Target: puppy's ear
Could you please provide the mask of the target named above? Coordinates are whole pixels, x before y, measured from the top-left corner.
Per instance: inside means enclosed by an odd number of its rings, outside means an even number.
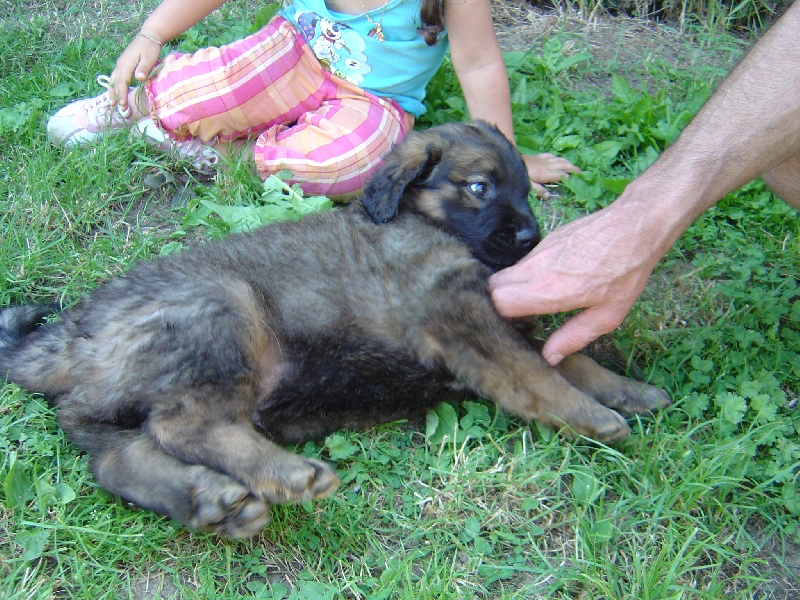
[[[373,175],[367,184],[361,201],[369,216],[377,223],[386,223],[395,217],[399,211],[401,199],[411,184],[424,181],[441,158],[441,149],[433,143],[425,143],[424,135],[416,134],[413,139],[408,139],[390,153],[385,159],[384,165]]]

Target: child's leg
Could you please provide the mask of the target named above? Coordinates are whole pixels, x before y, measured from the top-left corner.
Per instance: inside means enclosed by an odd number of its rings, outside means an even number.
[[[262,178],[283,170],[290,170],[293,175],[289,181],[299,183],[305,193],[347,197],[361,190],[369,177],[381,162],[381,157],[413,127],[413,118],[391,102],[349,85],[340,95],[324,102],[317,110],[304,114],[292,126],[276,125],[258,138],[254,150],[256,169]]]
[[[221,48],[208,48],[189,55],[169,55],[146,85],[152,117],[172,139],[180,141],[198,139],[225,152],[229,144],[239,147],[241,139],[258,138],[254,149],[256,169],[263,178],[282,170],[290,170],[307,193],[341,196],[359,191],[386,151],[413,127],[413,119],[392,102],[377,97],[323,70],[299,32],[281,17],[276,17],[262,31]]]
[[[142,89],[129,92],[130,111],[123,112],[111,105],[106,92],[94,98],[75,101],[62,108],[49,119],[47,129],[49,139],[55,144],[66,146],[84,145],[106,136],[127,131],[147,113],[172,140],[181,141],[194,138],[206,143],[258,135],[277,122],[293,121],[303,112],[317,108],[322,99],[316,92],[326,81],[319,68],[309,70],[307,64],[315,65],[316,59],[309,61],[307,44],[285,19],[276,16],[266,27],[252,35],[224,47],[203,49],[191,54],[170,54],[159,64]],[[108,77],[97,79],[101,86],[108,88]],[[297,75],[300,70],[309,72],[302,76]]]
[[[327,82],[310,50],[294,28],[283,17],[276,17],[265,27],[251,36],[218,48],[205,48],[191,54],[173,54],[166,57],[145,85],[153,119],[175,141],[196,138],[211,144],[249,137],[256,137],[277,123],[293,122],[307,111],[316,109],[324,97],[322,89]]]

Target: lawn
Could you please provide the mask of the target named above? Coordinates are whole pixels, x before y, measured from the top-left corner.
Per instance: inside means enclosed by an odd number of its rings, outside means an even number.
[[[478,397],[460,405],[442,404],[420,423],[393,423],[362,432],[340,432],[295,450],[335,464],[343,484],[333,496],[319,502],[273,508],[271,524],[253,540],[231,541],[187,530],[150,512],[130,507],[97,487],[82,455],[58,429],[54,411],[41,399],[9,384],[0,388],[0,599],[62,598],[295,598],[635,598],[639,599],[800,598],[800,413],[796,407],[800,380],[800,217],[756,181],[727,197],[695,222],[661,263],[627,321],[599,348],[613,368],[667,388],[675,404],[663,413],[631,421],[632,437],[613,449],[585,441],[567,442],[548,429],[509,418]],[[152,255],[171,252],[272,216],[327,206],[323,199],[288,198],[276,181],[265,187],[240,164],[210,180],[123,134],[81,152],[51,148],[43,135],[46,116],[73,98],[99,93],[93,78],[110,71],[123,45],[155,3],[4,0],[0,30],[0,304],[40,301],[75,302],[101,281]],[[519,145],[524,150],[562,154],[584,169],[533,206],[544,230],[607,204],[672,141],[747,46],[744,39],[694,26],[681,32],[623,20],[590,21],[562,13],[521,48],[514,23],[504,29]],[[185,50],[242,36],[252,24],[244,0],[236,0],[171,46]],[[447,63],[429,87],[428,113],[417,126],[464,119],[464,102]],[[546,331],[563,316],[541,319]],[[604,44],[591,35],[606,26]]]

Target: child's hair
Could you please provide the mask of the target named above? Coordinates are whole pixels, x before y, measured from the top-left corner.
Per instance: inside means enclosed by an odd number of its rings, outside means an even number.
[[[431,46],[435,44],[439,36],[444,30],[443,0],[423,0],[420,14],[423,25],[421,32],[427,44]]]

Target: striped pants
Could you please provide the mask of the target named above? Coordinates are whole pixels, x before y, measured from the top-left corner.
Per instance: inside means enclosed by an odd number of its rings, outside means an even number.
[[[259,32],[226,46],[202,49],[192,54],[172,54],[167,56],[144,86],[153,118],[168,135],[179,141],[196,138],[224,150],[232,140],[255,139],[254,155],[256,170],[263,179],[282,170],[292,171],[294,181],[308,194],[347,195],[359,191],[380,162],[381,156],[413,127],[413,118],[392,101],[378,97],[324,70],[299,32],[281,16],[277,16]]]

